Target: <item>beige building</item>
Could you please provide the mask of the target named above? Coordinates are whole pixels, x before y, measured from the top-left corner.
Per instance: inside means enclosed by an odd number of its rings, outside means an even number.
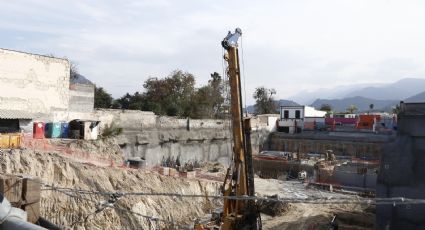
[[[37,114],[49,114],[54,111],[63,111],[68,110],[70,94],[69,90],[70,74],[70,65],[68,61],[64,59],[50,57],[9,50],[0,48],[0,110],[24,111],[28,113]]]

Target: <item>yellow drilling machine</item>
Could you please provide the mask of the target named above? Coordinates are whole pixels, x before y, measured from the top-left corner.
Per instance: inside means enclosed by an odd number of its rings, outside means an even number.
[[[237,28],[234,33],[229,32],[222,42],[222,46],[225,50],[224,58],[228,65],[226,72],[229,78],[230,92],[230,104],[233,140],[233,158],[231,164],[227,170],[222,189],[223,196],[229,199],[225,198],[222,213],[209,223],[205,224],[195,224],[195,230],[213,229],[232,230],[238,229],[255,230],[261,229],[261,220],[255,200],[251,199],[233,199],[236,198],[246,198],[253,197],[255,192],[254,187],[254,175],[252,163],[252,156],[250,132],[251,132],[250,121],[248,118],[243,119],[240,72],[240,66],[238,48],[238,41],[242,34],[241,28]]]

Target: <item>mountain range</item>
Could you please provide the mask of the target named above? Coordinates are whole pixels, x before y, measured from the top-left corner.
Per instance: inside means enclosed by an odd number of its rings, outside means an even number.
[[[401,100],[381,100],[368,98],[359,96],[351,97],[341,99],[318,99],[310,105],[320,110],[321,105],[328,104],[332,106],[333,111],[342,112],[346,111],[346,110],[350,105],[354,105],[359,109],[356,111],[366,111],[370,109],[369,105],[372,104],[374,109],[389,111],[391,111],[391,108],[398,104]]]
[[[280,100],[276,102],[280,105],[298,105],[298,103],[302,105],[310,105],[318,109],[324,104],[328,104],[332,106],[333,110],[339,112],[344,112],[351,105],[355,105],[358,109],[358,111],[368,111],[370,108],[370,104],[373,104],[374,111],[375,110],[391,111],[393,107],[400,103],[400,101],[409,102],[425,102],[425,79],[417,78],[404,78],[395,82],[386,84],[382,83],[376,84],[358,84],[342,86],[327,89],[321,88],[313,91],[301,92],[288,98],[288,100]],[[254,112],[254,106],[247,106],[248,112]]]
[[[340,99],[358,97],[358,96],[376,100],[402,100],[425,91],[425,79],[415,78],[405,78],[395,82],[386,84],[381,83],[377,84],[357,84],[344,86],[340,86],[328,89],[323,89],[323,88],[308,92],[301,92],[288,98],[301,104],[313,104],[318,99]]]
[[[417,94],[405,99],[405,100],[402,101],[406,102],[411,102],[409,103],[416,102],[425,102],[425,91],[423,92],[422,92],[418,94]]]

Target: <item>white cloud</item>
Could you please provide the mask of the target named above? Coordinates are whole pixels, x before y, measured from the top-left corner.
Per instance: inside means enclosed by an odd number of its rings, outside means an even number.
[[[207,81],[211,72],[222,72],[222,66],[220,42],[230,28],[241,27],[244,34],[243,41],[248,101],[252,102],[251,96],[254,88],[261,85],[276,88],[279,97],[284,98],[301,90],[363,82],[384,82],[393,81],[406,76],[425,77],[425,48],[422,44],[425,39],[424,23],[425,2],[417,0],[408,1],[398,0],[332,0],[314,1],[310,0],[290,1],[228,1],[220,0],[196,1],[192,0],[178,1],[165,0],[157,1],[52,1],[33,0],[29,1],[3,1],[0,10],[0,34],[14,34],[0,37],[0,42],[9,48],[44,54],[50,53],[69,57],[77,62],[82,73],[117,96],[140,89],[143,82],[148,76],[165,76],[177,67],[195,74],[200,85]]]

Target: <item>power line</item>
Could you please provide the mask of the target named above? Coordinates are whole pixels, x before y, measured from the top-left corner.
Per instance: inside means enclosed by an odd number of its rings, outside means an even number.
[[[247,99],[246,88],[246,83],[245,70],[244,55],[243,40],[243,36],[241,36],[241,48],[242,64],[242,68],[243,84],[244,96],[245,98],[244,103],[245,111],[246,117],[248,113],[246,103]]]

